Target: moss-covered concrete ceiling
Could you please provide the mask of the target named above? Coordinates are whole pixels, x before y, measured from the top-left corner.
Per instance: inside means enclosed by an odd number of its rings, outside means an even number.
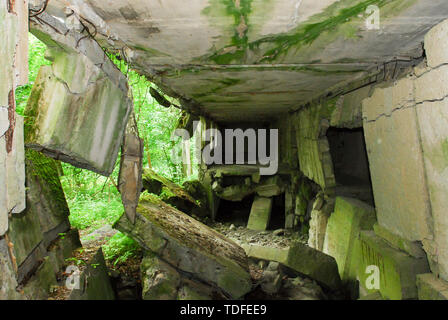
[[[423,37],[428,30],[448,16],[448,2],[444,0],[187,0],[53,0],[46,11],[54,15],[64,17],[63,8],[68,5],[77,13],[96,25],[100,41],[106,46],[124,50],[134,67],[151,78],[167,92],[183,97],[192,106],[219,121],[259,121],[273,119],[335,87],[362,77],[376,66],[398,58],[415,58],[421,56]],[[373,4],[380,8],[380,30],[367,30],[365,23],[367,17],[366,8]]]

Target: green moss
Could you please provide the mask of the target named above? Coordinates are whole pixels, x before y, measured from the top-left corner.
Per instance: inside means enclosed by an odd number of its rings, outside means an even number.
[[[331,5],[322,12],[310,18],[307,23],[300,25],[293,30],[285,33],[267,36],[257,40],[250,42],[248,38],[248,34],[247,29],[242,37],[237,31],[232,39],[230,46],[226,46],[220,50],[215,51],[209,56],[202,57],[202,60],[212,61],[218,64],[228,64],[234,61],[243,62],[247,56],[247,49],[261,56],[255,63],[267,63],[275,61],[282,56],[285,56],[292,49],[298,50],[309,48],[312,43],[319,39],[319,45],[323,46],[327,45],[337,37],[341,36],[347,39],[357,38],[357,34],[365,18],[366,9],[371,5],[375,5],[381,8],[381,19],[385,19],[398,13],[414,4],[416,0],[404,1],[406,0],[341,0]],[[216,0],[211,2],[227,3],[227,14],[235,16],[235,27],[244,19],[249,29],[248,14],[252,11],[250,3],[242,1],[241,11],[235,10],[233,1]],[[305,56],[305,52],[299,56]]]
[[[44,188],[44,192],[53,199],[52,204],[56,205],[56,212],[61,215],[69,217],[69,211],[64,192],[60,180],[58,172],[58,166],[56,161],[47,157],[41,153],[30,149],[26,149],[25,158],[26,156],[26,169],[29,176],[33,176]]]
[[[240,61],[244,59],[248,45],[249,16],[252,9],[252,0],[240,0],[240,4],[238,8],[234,0],[210,0],[210,6],[203,10],[202,14],[209,15],[217,12],[216,7],[224,7],[226,16],[233,17],[233,35],[231,39],[231,43],[218,52],[213,54],[208,58],[218,64],[229,64],[234,61]]]

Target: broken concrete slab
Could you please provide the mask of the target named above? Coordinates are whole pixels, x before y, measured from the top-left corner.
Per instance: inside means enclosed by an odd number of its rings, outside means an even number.
[[[59,233],[63,233],[70,229],[70,223],[68,218],[70,213],[63,189],[60,181],[57,162],[51,158],[47,157],[41,153],[27,148],[26,153],[26,177],[28,190],[27,193],[27,205],[26,214],[35,215],[39,217],[40,229],[44,236],[47,245],[57,238]]]
[[[311,219],[309,222],[309,233],[308,244],[310,247],[320,251],[323,251],[326,232],[327,228],[328,220],[330,216],[333,211],[334,205],[334,201],[324,201],[324,194],[320,193],[316,198],[313,204],[311,212]]]
[[[143,140],[139,137],[137,125],[135,119],[135,114],[133,113],[127,127],[123,140],[121,155],[120,168],[118,180],[118,187],[121,194],[122,202],[128,217],[133,223],[135,220],[136,209],[142,188],[143,152]]]
[[[279,175],[275,175],[275,176],[267,178],[267,179],[261,181],[259,185],[255,187],[255,191],[259,196],[264,197],[272,197],[277,196],[281,194],[285,191],[285,185],[280,176]]]
[[[79,289],[75,288],[70,292],[69,300],[115,300],[115,294],[112,287],[108,273],[108,269],[104,260],[102,249],[100,248],[88,264],[80,276],[80,285]]]
[[[359,262],[358,267],[358,275],[360,285],[366,293],[372,293],[379,290],[384,298],[395,300],[416,299],[418,295],[416,283],[416,275],[430,272],[427,258],[416,258],[394,248],[387,244],[387,242],[375,235],[373,231],[360,231],[359,249],[356,254]],[[377,288],[368,288],[368,284],[372,279],[372,270],[377,273],[379,283]]]
[[[190,215],[195,214],[199,216],[205,216],[207,203],[200,203],[184,188],[164,177],[158,174],[150,168],[144,168],[142,182],[145,190],[158,196],[166,203],[175,207],[179,210]]]
[[[113,226],[138,241],[143,248],[153,252],[159,257],[177,269],[187,273],[193,278],[217,287],[227,295],[235,299],[241,297],[250,291],[252,286],[248,266],[247,258],[242,248],[222,235],[167,204],[154,196],[144,193],[141,197],[137,212],[135,224],[131,224],[124,214]]]
[[[343,281],[356,281],[357,270],[356,266],[357,262],[354,252],[357,239],[361,230],[372,230],[373,226],[376,222],[376,217],[374,208],[356,199],[341,197],[337,197],[334,212],[329,216],[323,252],[335,258],[338,266],[340,276]]]
[[[51,289],[57,285],[56,275],[53,269],[52,261],[47,255],[39,266],[35,272],[27,282],[23,288],[24,297],[29,300],[44,300],[48,299]]]
[[[421,242],[417,241],[410,241],[402,238],[392,233],[388,230],[377,223],[374,223],[373,229],[376,235],[380,237],[393,247],[405,252],[410,255],[416,258],[425,258],[426,254],[424,250]]]
[[[250,245],[243,245],[243,247],[246,251],[247,255],[251,258],[278,262],[301,274],[311,278],[315,280],[325,287],[335,290],[340,288],[341,283],[336,262],[334,258],[330,256],[301,243],[295,243],[288,248],[280,248]]]
[[[43,66],[40,71],[32,90],[25,112],[27,119],[25,126],[25,140],[27,147],[40,151],[54,158],[70,163],[75,166],[91,170],[100,174],[108,176],[113,170],[132,105],[126,93],[120,90],[114,82],[86,56],[69,51],[51,49],[48,54],[53,62],[53,66]]]
[[[177,270],[173,267],[159,259],[154,253],[146,251],[140,267],[141,268],[142,290],[142,296],[143,300],[173,300],[177,299],[179,289],[181,282],[181,277]]]
[[[251,230],[262,231],[267,230],[270,220],[273,202],[273,198],[268,198],[264,197],[256,196],[253,202],[248,222],[247,228]]]
[[[448,282],[436,277],[433,273],[423,274],[417,275],[418,299],[421,300],[448,300]]]

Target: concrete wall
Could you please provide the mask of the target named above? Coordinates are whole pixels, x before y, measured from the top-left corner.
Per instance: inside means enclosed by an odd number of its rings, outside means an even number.
[[[369,99],[364,100],[363,115],[376,204],[379,224],[385,228],[407,240],[422,242],[430,260],[432,272],[447,280],[448,276],[448,219],[446,212],[448,205],[448,160],[447,156],[448,122],[448,67],[448,48],[445,40],[448,35],[448,20],[431,30],[425,37],[425,45],[427,60],[415,68],[409,76],[382,88],[377,88]]]
[[[0,75],[0,299],[46,299],[51,286],[56,284],[56,273],[63,267],[64,261],[79,244],[78,232],[70,229],[68,218],[69,211],[60,183],[55,161],[37,153],[24,152],[24,119],[15,113],[15,90],[18,86],[26,84],[28,75],[28,0],[0,1],[0,32],[3,44],[0,48],[0,54],[3,59]],[[60,237],[60,233],[66,233],[66,237]]]
[[[366,285],[366,268],[370,265],[378,265],[383,273],[380,291],[384,299],[417,299],[417,275],[431,271],[432,275],[419,277],[418,287],[422,292],[421,297],[444,297],[448,275],[448,199],[448,66],[448,46],[445,41],[448,36],[448,20],[431,30],[425,37],[426,60],[396,79],[368,86],[341,97],[321,102],[298,111],[298,149],[301,172],[320,185],[324,192],[331,195],[332,174],[325,157],[326,138],[323,134],[328,126],[354,128],[364,127],[364,131],[372,183],[377,220],[375,228],[370,227],[363,231],[353,224],[354,219],[362,219],[362,212],[354,206],[341,206],[329,217],[324,251],[340,259],[340,271],[350,281],[360,281],[361,295],[371,292]],[[342,236],[347,236],[345,247],[332,243]],[[357,262],[355,266],[347,265],[347,255]],[[347,267],[351,270],[347,275]]]

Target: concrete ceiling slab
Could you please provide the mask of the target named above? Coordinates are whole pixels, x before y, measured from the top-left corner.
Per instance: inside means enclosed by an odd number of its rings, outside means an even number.
[[[69,5],[83,17],[98,17],[92,22],[97,23],[105,44],[113,49],[121,49],[125,45],[132,65],[170,93],[183,98],[196,108],[218,121],[257,121],[268,120],[311,100],[333,87],[364,77],[376,66],[399,57],[416,58],[422,55],[422,40],[427,31],[448,16],[448,1],[442,0],[195,0],[181,2],[177,0],[56,0],[51,2],[54,8]],[[380,30],[367,30],[365,22],[368,17],[366,9],[375,4],[380,10]]]

